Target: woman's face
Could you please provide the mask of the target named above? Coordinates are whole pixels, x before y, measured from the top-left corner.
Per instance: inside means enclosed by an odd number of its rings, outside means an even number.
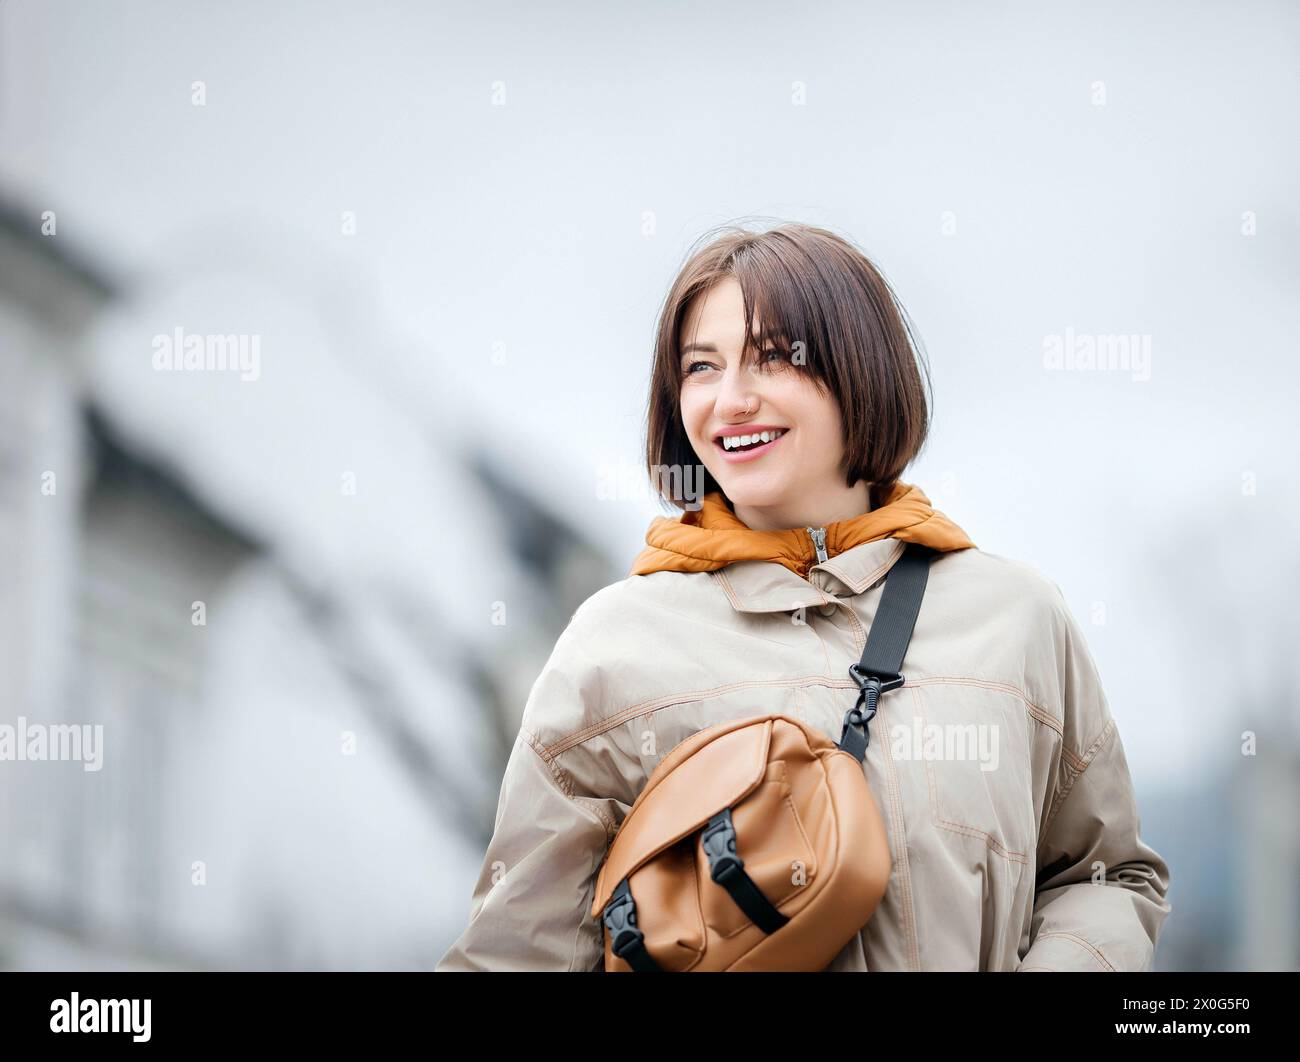
[[[740,283],[729,276],[695,297],[686,310],[679,339],[682,379],[680,402],[682,422],[697,456],[713,476],[742,519],[752,527],[767,524],[770,529],[794,526],[780,521],[806,510],[811,499],[834,498],[846,491],[841,465],[843,455],[842,417],[832,395],[820,391],[813,379],[790,365],[790,350],[798,336],[740,362],[744,338],[744,307]],[[734,449],[722,441],[767,431],[776,431],[780,437]],[[755,313],[755,337],[760,324]]]

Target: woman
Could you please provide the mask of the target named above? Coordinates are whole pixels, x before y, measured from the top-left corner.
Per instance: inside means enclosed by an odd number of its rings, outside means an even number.
[[[1168,866],[1139,836],[1139,819],[1124,750],[1085,640],[1055,584],[1021,563],[984,552],[900,476],[926,439],[929,411],[916,352],[892,290],[865,255],[829,231],[790,223],[759,234],[730,226],[689,260],[669,292],[659,324],[650,400],[647,457],[652,480],[683,515],[655,518],[629,577],[592,595],[575,613],[530,694],[503,782],[494,833],[472,901],[470,922],[437,969],[602,970],[603,928],[590,914],[594,882],[609,843],[656,763],[678,742],[723,719],[781,711],[838,737],[857,688],[847,669],[859,659],[888,571],[910,541],[937,549],[904,666],[905,685],[882,696],[864,767],[888,831],[894,867],[882,904],[828,970],[1143,970],[1151,968],[1158,931],[1168,912]]]

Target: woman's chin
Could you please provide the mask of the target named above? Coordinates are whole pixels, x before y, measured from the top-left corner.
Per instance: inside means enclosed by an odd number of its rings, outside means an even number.
[[[732,476],[725,480],[719,479],[719,484],[723,492],[733,505],[754,508],[764,508],[779,505],[789,492],[785,484],[772,484],[746,483],[744,476],[738,477]]]

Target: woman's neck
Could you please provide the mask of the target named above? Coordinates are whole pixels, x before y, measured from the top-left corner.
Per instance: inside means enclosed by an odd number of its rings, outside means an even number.
[[[862,515],[872,510],[870,484],[860,479],[852,488],[841,488],[817,495],[802,494],[788,505],[754,506],[732,503],[731,507],[736,516],[750,529],[764,531],[811,527],[825,527],[830,524]]]

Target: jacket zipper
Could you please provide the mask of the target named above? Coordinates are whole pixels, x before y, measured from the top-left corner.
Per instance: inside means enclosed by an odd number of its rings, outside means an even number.
[[[807,527],[806,529],[812,537],[817,556],[817,563],[825,562],[828,558],[825,542],[826,532],[826,528],[817,528]]]

